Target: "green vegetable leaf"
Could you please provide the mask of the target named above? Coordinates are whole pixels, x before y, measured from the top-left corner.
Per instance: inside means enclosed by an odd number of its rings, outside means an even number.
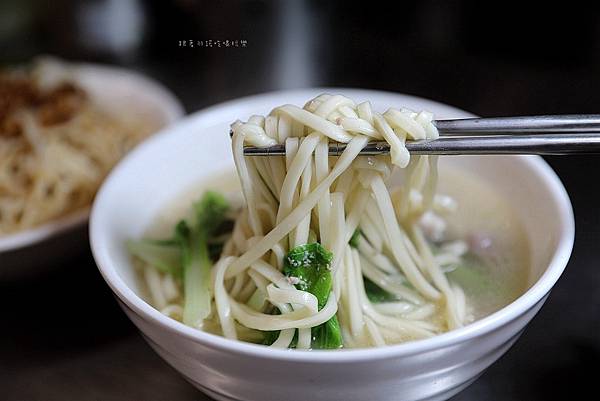
[[[180,220],[176,225],[174,231],[174,240],[180,248],[180,252],[181,258],[180,262],[182,266],[189,262],[191,254],[191,248],[189,242],[192,234],[192,230],[188,223],[184,220]]]
[[[383,289],[366,277],[363,277],[365,290],[367,296],[370,301],[374,303],[379,303],[386,302],[397,301],[396,296]]]
[[[333,257],[332,253],[327,250],[317,242],[309,244],[301,245],[290,250],[285,259],[283,271],[285,275],[298,278],[299,282],[295,287],[301,290],[310,292],[317,297],[319,310],[325,305],[332,287],[332,278],[329,268]]]
[[[316,296],[318,303],[318,310],[322,309],[327,302],[331,292],[332,286],[332,277],[330,269],[330,264],[334,255],[320,244],[316,242],[299,246],[294,248],[289,252],[284,260],[284,265],[283,272],[286,276],[298,278],[299,282],[295,285],[297,289],[309,292]],[[337,316],[333,316],[329,321],[312,329],[312,342],[311,346],[314,348],[327,349],[339,348],[343,345],[341,333]]]
[[[264,338],[262,344],[270,346],[271,345],[276,341],[279,336],[280,332],[279,330],[274,330],[276,331],[263,331]],[[273,315],[280,315],[281,313],[279,309],[275,308],[274,308],[271,313]]]
[[[358,243],[361,233],[360,229],[356,229],[351,237],[349,241],[349,245],[354,248],[358,248]]]
[[[265,345],[269,346],[273,344],[277,339],[279,335],[280,331],[276,330],[277,331],[264,331],[263,334],[264,334],[264,338],[262,344]]]
[[[311,332],[312,336],[312,348],[317,349],[335,349],[343,347],[343,341],[340,327],[337,315],[334,315],[330,320],[320,325],[313,328]]]
[[[195,219],[192,225],[184,220],[179,221],[175,226],[173,238],[159,241],[153,240],[127,241],[127,247],[131,253],[163,272],[182,278],[185,296],[183,318],[185,324],[196,327],[209,315],[211,298],[210,291],[210,270],[213,261],[219,258],[225,240],[217,235],[228,231],[231,227],[231,221],[227,216],[229,205],[226,199],[219,192],[207,191],[198,202],[194,203]]]
[[[393,301],[397,300],[395,296],[380,287],[372,281],[365,277],[363,277],[365,290],[367,296],[371,302],[377,303]],[[358,244],[361,234],[360,228],[357,228],[349,241],[349,245],[354,248],[358,248]]]
[[[226,214],[229,209],[229,204],[223,195],[217,192],[211,191],[206,191],[200,201],[193,204],[196,214],[196,229],[207,238],[216,233],[221,225],[226,221]]]
[[[196,327],[210,314],[211,301],[210,288],[210,269],[212,265],[208,242],[211,236],[216,232],[226,219],[226,213],[229,207],[224,197],[219,193],[208,191],[203,196],[201,200],[193,205],[196,212],[196,221],[193,228],[183,220],[178,223],[175,229],[175,237],[180,245],[182,258],[184,291],[185,298],[183,314],[183,322],[188,325]]]
[[[472,294],[489,294],[496,293],[499,289],[498,283],[492,280],[486,272],[485,262],[478,256],[470,251],[461,257],[461,263],[451,272],[447,273],[447,277],[459,285],[463,288],[467,288]]]
[[[218,261],[219,258],[222,253],[224,247],[224,243],[218,243],[216,244],[208,244],[209,258],[213,261]]]
[[[264,334],[264,338],[262,344],[270,346],[271,345],[277,340],[280,334],[280,331],[265,331]],[[295,348],[297,347],[298,337],[298,331],[296,330],[289,346],[289,348]]]
[[[164,273],[170,274],[176,277],[181,277],[181,252],[176,241],[169,240],[159,240],[143,239],[141,240],[127,240],[126,245],[129,252],[143,261]]]

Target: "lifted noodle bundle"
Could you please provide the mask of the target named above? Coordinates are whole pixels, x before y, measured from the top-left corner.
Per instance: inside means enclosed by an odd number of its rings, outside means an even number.
[[[233,124],[232,145],[235,163],[246,204],[234,215],[221,195],[210,192],[195,206],[198,218],[196,224],[171,244],[130,242],[130,250],[154,267],[164,262],[165,250],[171,245],[174,266],[178,264],[179,252],[183,252],[182,265],[173,270],[146,272],[146,279],[156,305],[166,313],[190,325],[231,338],[264,343],[276,347],[290,347],[302,349],[377,346],[428,337],[464,325],[469,318],[463,289],[448,280],[441,264],[458,260],[465,251],[463,242],[434,251],[422,228],[423,217],[440,223],[440,216],[451,211],[453,202],[436,195],[437,159],[432,156],[411,157],[404,145],[406,140],[434,138],[438,135],[430,113],[391,109],[382,114],[375,112],[368,102],[357,104],[344,96],[323,94],[308,102],[303,108],[287,105],[276,108],[267,117],[253,116],[245,123],[238,121]],[[214,268],[209,258],[210,238],[215,238],[227,215],[234,220],[230,234],[223,237]],[[285,143],[286,156],[247,157],[242,153],[245,145],[264,147]],[[390,156],[359,156],[359,152],[369,140],[386,140],[391,146]],[[390,194],[387,183],[395,166],[404,169],[404,183]],[[338,157],[328,156],[328,144],[332,141],[347,143],[345,151]],[[147,247],[162,247],[150,259]],[[180,277],[183,286],[173,285],[173,277]]]

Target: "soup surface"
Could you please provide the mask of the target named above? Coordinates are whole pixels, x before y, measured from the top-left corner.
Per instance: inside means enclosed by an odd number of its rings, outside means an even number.
[[[456,211],[444,217],[445,223],[443,233],[432,234],[429,239],[434,249],[458,242],[466,244],[468,248],[460,263],[446,267],[445,272],[450,281],[462,287],[466,298],[468,321],[480,319],[502,308],[520,296],[528,287],[530,265],[528,240],[522,227],[509,203],[488,183],[480,179],[473,173],[455,168],[440,170],[438,193],[450,197],[455,203]],[[220,192],[225,195],[231,204],[241,208],[243,198],[235,171],[225,172],[206,181],[180,195],[157,216],[148,229],[145,236],[149,238],[164,238],[169,236],[177,222],[182,219],[192,220],[193,216],[191,205],[209,190]],[[147,301],[159,309],[165,306],[156,304],[147,288],[148,281],[141,273],[142,290]],[[429,317],[429,321],[438,321],[443,307],[438,305],[438,310]],[[248,341],[261,342],[261,336],[249,336]],[[218,329],[207,325],[206,331],[218,333]],[[424,232],[433,224],[423,221]],[[344,344],[344,346],[367,346],[367,344]]]
[[[525,292],[529,285],[530,268],[528,239],[523,228],[510,204],[488,183],[478,178],[472,173],[455,169],[441,171],[439,191],[455,199],[457,204],[456,212],[447,216],[448,238],[460,238],[466,240],[472,253],[478,256],[483,263],[473,263],[472,275],[466,275],[460,268],[449,274],[449,278],[456,281],[463,286],[475,319],[479,319],[496,311],[513,301]]]

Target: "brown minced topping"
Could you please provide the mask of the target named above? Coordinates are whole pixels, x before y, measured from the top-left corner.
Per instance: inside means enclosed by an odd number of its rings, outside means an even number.
[[[65,82],[48,91],[41,91],[32,79],[20,76],[12,76],[0,73],[0,136],[12,137],[21,135],[22,129],[19,119],[15,117],[18,112],[26,108],[33,112],[39,125],[49,127],[67,122],[76,115],[86,101],[86,95],[84,91],[72,83]]]

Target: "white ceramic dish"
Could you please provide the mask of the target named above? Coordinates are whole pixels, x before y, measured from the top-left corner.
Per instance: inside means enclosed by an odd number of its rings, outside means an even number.
[[[574,222],[570,202],[564,188],[550,167],[540,157],[449,157],[441,159],[441,168],[447,165],[470,169],[482,178],[493,181],[502,195],[519,205],[519,214],[532,244],[531,286],[525,294],[503,309],[466,327],[429,339],[381,348],[329,351],[301,351],[275,350],[262,346],[232,341],[190,328],[162,315],[138,296],[137,280],[124,245],[126,239],[142,235],[159,211],[177,196],[212,174],[233,167],[228,133],[230,121],[268,112],[272,107],[284,103],[302,104],[322,91],[345,94],[358,101],[371,100],[375,109],[382,110],[392,105],[433,111],[437,117],[461,117],[469,114],[454,108],[419,98],[376,91],[336,89],[311,89],[271,93],[250,97],[218,105],[194,114],[146,142],[124,159],[105,182],[96,199],[91,215],[90,234],[93,253],[101,273],[116,295],[119,303],[156,352],[199,389],[219,400],[389,400],[446,399],[467,386],[513,344],[541,306],[568,262],[574,240]]]
[[[121,112],[125,110],[146,120],[150,119],[158,127],[164,127],[183,116],[184,112],[182,105],[173,94],[160,84],[140,74],[120,68],[88,64],[78,64],[73,67],[73,72],[77,81],[105,110]],[[86,208],[31,229],[0,237],[0,280],[9,278],[22,277],[57,265],[75,253],[87,249],[87,224],[90,208]]]

